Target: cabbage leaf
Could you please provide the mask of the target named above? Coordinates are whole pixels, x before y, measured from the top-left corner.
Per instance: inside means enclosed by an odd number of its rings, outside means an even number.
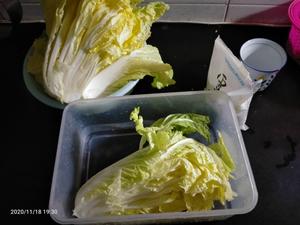
[[[124,215],[152,213],[209,210],[213,208],[216,201],[222,204],[233,199],[236,195],[232,189],[229,180],[232,176],[232,166],[226,164],[231,158],[228,150],[224,147],[218,150],[224,144],[223,140],[218,139],[217,146],[211,148],[186,135],[198,133],[209,140],[209,117],[196,114],[173,114],[157,120],[150,127],[143,127],[143,117],[139,115],[139,108],[135,108],[132,112],[130,117],[135,123],[137,132],[142,136],[139,149],[135,152],[99,172],[91,178],[81,187],[76,196],[75,203],[74,215],[81,218],[93,217],[107,215]],[[225,156],[226,162],[221,158]]]
[[[46,23],[46,33],[47,39],[41,38],[36,40],[27,64],[28,72],[34,74],[42,84],[48,94],[62,102],[68,103],[79,99],[94,98],[111,94],[118,88],[123,86],[133,79],[140,79],[149,74],[154,77],[153,87],[162,88],[174,84],[172,66],[163,62],[156,48],[148,46],[146,42],[150,36],[152,24],[168,10],[169,6],[161,2],[152,2],[140,7],[138,0],[43,0],[42,4]],[[119,71],[110,76],[106,73],[111,70],[112,65],[114,71]],[[43,63],[40,63],[40,51],[44,51]],[[90,87],[103,86],[94,91],[90,91]],[[46,41],[46,48],[40,44]],[[128,62],[129,65],[122,65]],[[98,78],[103,75],[103,79]],[[37,69],[38,64],[41,68]],[[39,57],[39,61],[35,60]]]

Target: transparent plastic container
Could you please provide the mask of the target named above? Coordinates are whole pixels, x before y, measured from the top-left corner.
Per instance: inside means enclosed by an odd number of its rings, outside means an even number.
[[[49,208],[54,210],[58,213],[50,215],[57,222],[63,224],[135,224],[173,222],[220,220],[238,214],[243,214],[252,210],[257,202],[257,190],[240,130],[233,106],[228,96],[220,92],[200,91],[196,92],[185,92],[161,94],[140,95],[121,97],[111,97],[95,100],[79,101],[69,104],[64,111],[61,127],[50,197]],[[210,116],[213,130],[219,130],[222,134],[225,142],[236,164],[236,169],[234,173],[235,179],[231,181],[232,188],[238,195],[234,200],[222,207],[207,211],[147,214],[124,216],[106,216],[85,219],[77,218],[72,215],[75,196],[81,185],[89,178],[101,170],[122,158],[137,150],[140,137],[136,134],[133,123],[129,119],[129,114],[135,106],[140,106],[142,115],[147,125],[159,118],[172,113],[187,113],[192,112]]]

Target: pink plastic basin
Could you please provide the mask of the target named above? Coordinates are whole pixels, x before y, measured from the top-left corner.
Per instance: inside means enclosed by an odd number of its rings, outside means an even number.
[[[300,59],[300,0],[295,0],[290,4],[288,13],[292,24],[289,34],[289,40],[288,38],[289,48],[290,54],[297,59]]]

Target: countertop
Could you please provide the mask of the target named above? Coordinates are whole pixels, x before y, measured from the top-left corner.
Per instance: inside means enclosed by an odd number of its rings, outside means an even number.
[[[1,215],[8,219],[9,224],[56,224],[46,212],[41,215],[12,215],[13,209],[47,209],[61,119],[62,111],[42,104],[31,95],[24,85],[22,74],[22,66],[25,55],[34,40],[44,30],[44,24],[21,24],[14,28],[8,36],[0,35],[0,51],[2,107],[2,119],[1,176],[2,199],[1,206]],[[286,65],[267,89],[256,94],[252,101],[247,122],[251,129],[242,133],[258,190],[259,198],[258,203],[254,210],[247,214],[234,216],[224,221],[208,222],[212,224],[245,224],[253,225],[272,224],[297,225],[300,220],[300,154],[300,67],[289,57]],[[215,38],[219,35],[237,57],[242,43],[249,39],[257,37],[270,38],[285,47],[289,28],[226,25],[168,24],[154,24],[149,42],[159,48],[164,61],[173,65],[177,85],[161,90],[156,90],[150,87],[151,80],[147,78],[139,82],[132,94],[200,90],[206,86],[206,78]],[[0,33],[9,29],[8,25],[0,24]]]

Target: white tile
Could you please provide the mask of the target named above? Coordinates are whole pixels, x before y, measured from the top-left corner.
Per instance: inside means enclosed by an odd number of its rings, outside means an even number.
[[[166,14],[158,21],[163,22],[186,22],[207,23],[220,23],[224,22],[224,18],[226,10],[227,4],[170,4],[170,10],[166,12]],[[22,22],[38,22],[43,21],[43,16],[41,8],[39,4],[31,3],[23,3],[23,18]]]
[[[161,17],[159,21],[164,22],[184,22],[207,23],[220,23],[224,22],[224,18],[226,10],[227,5],[223,4],[200,4],[196,5],[192,4],[172,4],[169,11],[167,11],[165,15]]]
[[[229,5],[227,14],[225,20],[227,22],[239,23],[254,24],[261,24],[282,25],[288,25],[289,23],[288,12],[288,7],[287,5],[283,6],[273,5]]]
[[[293,1],[291,0],[230,0],[230,4],[237,4],[254,5],[275,5],[288,4]]]
[[[22,4],[23,11],[23,15],[22,22],[40,22],[44,21],[42,11],[40,4],[32,3],[26,3]]]

